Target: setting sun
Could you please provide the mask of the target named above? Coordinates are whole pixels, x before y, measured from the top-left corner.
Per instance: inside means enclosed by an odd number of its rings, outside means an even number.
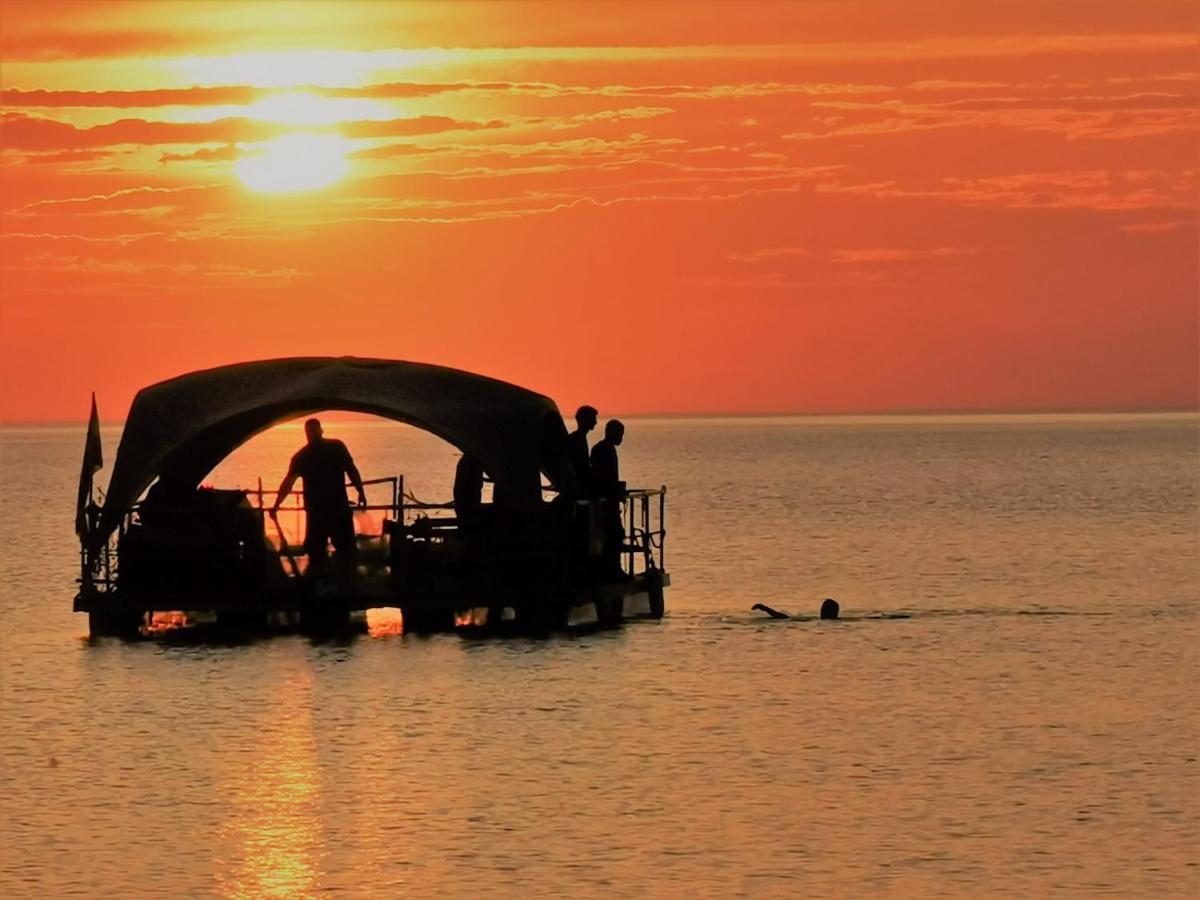
[[[268,193],[311,190],[327,186],[339,180],[346,174],[348,167],[346,156],[351,142],[337,135],[299,133],[289,135],[263,144],[237,161],[234,167],[240,180],[252,190]]]

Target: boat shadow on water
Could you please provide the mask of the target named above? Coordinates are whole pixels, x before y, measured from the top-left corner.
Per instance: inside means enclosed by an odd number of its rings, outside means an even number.
[[[156,613],[145,620],[141,626],[121,634],[85,635],[80,638],[87,648],[113,644],[146,644],[176,647],[208,647],[221,648],[251,646],[281,639],[302,638],[314,646],[351,646],[363,640],[398,639],[425,643],[437,637],[456,637],[463,642],[476,643],[512,640],[534,644],[599,636],[617,637],[629,626],[658,624],[659,619],[637,619],[606,623],[589,621],[567,629],[546,624],[541,626],[502,621],[495,624],[465,622],[451,629],[406,629],[399,609],[379,609],[343,618],[332,617],[303,624],[292,617],[281,615],[268,619],[222,620],[210,614]]]

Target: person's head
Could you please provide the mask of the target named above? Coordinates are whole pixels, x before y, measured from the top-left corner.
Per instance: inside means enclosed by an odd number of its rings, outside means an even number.
[[[839,618],[840,608],[838,602],[831,598],[826,598],[823,602],[820,609],[820,618],[823,620],[835,620]]]
[[[625,431],[624,425],[618,420],[613,419],[608,421],[605,428],[605,436],[613,445],[621,445]]]
[[[578,408],[575,414],[575,419],[579,430],[585,433],[590,431],[596,426],[598,419],[598,410],[591,406],[585,405]]]
[[[310,444],[322,438],[323,430],[320,421],[315,418],[310,418],[305,423],[305,434]]]

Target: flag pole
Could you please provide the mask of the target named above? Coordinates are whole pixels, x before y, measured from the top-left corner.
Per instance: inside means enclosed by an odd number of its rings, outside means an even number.
[[[93,479],[95,472],[103,468],[103,458],[99,419],[95,394],[93,390],[91,401],[91,406],[81,470],[77,500],[75,529],[81,543],[81,588],[86,591],[92,587],[91,569],[89,557],[89,545],[94,523],[90,520],[93,507]]]

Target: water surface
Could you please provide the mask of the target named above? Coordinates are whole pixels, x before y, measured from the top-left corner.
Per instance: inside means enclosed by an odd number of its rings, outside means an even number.
[[[7,896],[115,896],[507,895],[544,896],[1051,895],[1194,896],[1200,889],[1197,667],[1200,455],[1196,417],[1094,417],[631,420],[621,463],[631,484],[669,486],[667,619],[588,636],[478,641],[390,633],[322,643],[292,635],[245,643],[87,641],[85,619],[69,611],[79,559],[71,528],[82,428],[8,428],[1,436],[0,748],[3,752],[0,892]],[[326,428],[349,444],[366,476],[402,473],[421,499],[448,498],[456,451],[409,428],[351,421]],[[211,476],[220,485],[276,484],[302,435],[295,426],[256,438]],[[756,601],[808,616],[778,623],[748,612]],[[823,596],[840,600],[846,622],[812,621]],[[104,430],[110,465],[120,430]]]

